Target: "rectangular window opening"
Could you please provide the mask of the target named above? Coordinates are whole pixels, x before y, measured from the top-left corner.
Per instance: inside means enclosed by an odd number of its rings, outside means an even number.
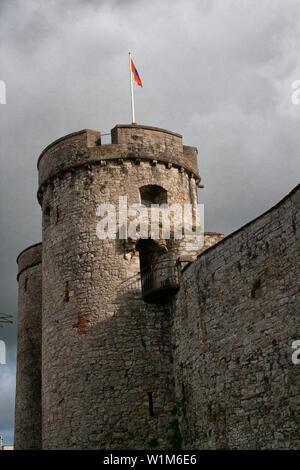
[[[153,392],[146,392],[148,393],[149,407],[149,413],[152,418],[153,416]]]
[[[70,298],[70,293],[69,284],[68,280],[65,284],[64,288],[64,292],[63,297],[64,302],[69,302]]]

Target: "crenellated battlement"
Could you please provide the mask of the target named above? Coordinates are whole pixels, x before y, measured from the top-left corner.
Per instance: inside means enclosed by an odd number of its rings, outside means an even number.
[[[116,164],[122,164],[124,160],[131,160],[138,164],[141,161],[147,161],[151,164],[162,163],[168,168],[176,167],[180,171],[184,171],[194,178],[199,186],[201,179],[198,173],[197,154],[197,148],[182,145],[182,135],[156,127],[129,125],[117,125],[111,131],[111,144],[101,145],[101,133],[97,131],[86,129],[67,135],[53,142],[45,148],[38,159],[39,184],[38,198],[40,202],[44,187],[50,179],[72,168],[77,168],[84,165],[103,164],[111,163]]]

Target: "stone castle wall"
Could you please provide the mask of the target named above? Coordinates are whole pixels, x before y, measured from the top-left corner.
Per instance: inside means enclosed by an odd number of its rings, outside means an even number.
[[[299,276],[299,186],[269,211],[227,237],[219,233],[204,232],[204,245],[195,261],[195,252],[187,250],[190,241],[185,237],[175,242],[159,239],[154,259],[180,261],[180,290],[171,301],[164,304],[148,304],[143,301],[139,274],[141,251],[148,247],[143,241],[111,239],[100,240],[97,235],[98,207],[104,203],[118,205],[120,196],[128,196],[128,205],[141,202],[140,189],[146,185],[161,186],[168,194],[168,204],[197,204],[197,187],[201,187],[197,164],[197,149],[183,145],[179,134],[147,126],[117,125],[112,131],[112,144],[101,146],[101,132],[85,130],[68,135],[50,144],[42,153],[38,161],[39,177],[38,197],[43,213],[43,243],[29,248],[19,255],[19,321],[15,448],[72,449],[197,449],[300,448],[296,422],[299,380],[298,369],[291,361],[293,340],[299,339],[299,322],[296,318],[300,292],[295,282]]]
[[[18,332],[17,371],[15,414],[15,449],[41,449],[41,327],[42,305],[42,270],[41,266],[42,256],[42,250],[41,243],[28,248],[21,253],[18,258],[18,281],[19,285]]]
[[[204,232],[204,245],[200,252],[202,252],[218,243],[224,238],[224,234],[213,232]]]
[[[229,236],[215,246],[202,253],[195,262],[186,267],[182,274],[180,290],[173,303],[174,322],[172,336],[176,397],[179,413],[177,419],[184,447],[194,449],[299,449],[299,367],[292,363],[292,342],[300,338],[299,309],[299,287],[300,187],[298,186],[275,207]]]

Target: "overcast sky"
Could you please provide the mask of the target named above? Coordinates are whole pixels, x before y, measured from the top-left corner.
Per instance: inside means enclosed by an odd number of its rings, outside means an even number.
[[[137,123],[165,128],[183,134],[184,144],[198,146],[200,172],[205,189],[198,193],[205,206],[205,230],[228,234],[272,206],[299,182],[300,107],[291,103],[292,83],[300,78],[300,0],[130,0],[67,1],[49,0],[0,0],[0,79],[7,84],[7,105],[0,104],[1,152],[0,194],[1,242],[1,311],[15,315],[15,325],[0,329],[0,338],[7,342],[7,365],[0,365],[0,434],[4,435],[6,444],[12,443],[13,431],[16,344],[17,274],[16,255],[26,247],[41,240],[40,209],[36,199],[37,181],[36,161],[44,146],[63,135],[86,127],[107,133],[116,123],[130,123],[130,106],[128,56],[129,49],[143,82],[143,88],[135,87]]]

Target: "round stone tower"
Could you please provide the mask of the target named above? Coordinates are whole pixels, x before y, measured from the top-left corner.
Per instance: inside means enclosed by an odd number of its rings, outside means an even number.
[[[17,369],[15,416],[14,449],[41,449],[41,336],[42,298],[42,269],[41,265],[42,257],[42,246],[40,242],[39,244],[33,245],[21,252],[17,259],[18,267],[18,276],[19,290],[18,297],[19,301],[18,314],[18,336]]]
[[[85,130],[68,135],[54,142],[43,151],[38,161],[39,177],[38,197],[43,213],[43,236],[42,393],[43,449],[119,449],[174,448],[174,433],[172,411],[174,407],[174,388],[172,368],[172,347],[170,339],[171,316],[166,301],[176,290],[176,262],[185,249],[185,239],[176,241],[126,238],[119,236],[125,227],[117,225],[112,238],[99,239],[99,228],[103,207],[114,207],[119,218],[120,196],[127,199],[124,205],[157,203],[197,205],[197,188],[200,182],[197,164],[197,148],[184,146],[180,134],[152,127],[132,125],[117,125],[111,132],[112,144],[102,146],[100,132]],[[159,260],[165,263],[168,278],[158,284],[156,267]],[[142,271],[142,295],[139,275]]]

